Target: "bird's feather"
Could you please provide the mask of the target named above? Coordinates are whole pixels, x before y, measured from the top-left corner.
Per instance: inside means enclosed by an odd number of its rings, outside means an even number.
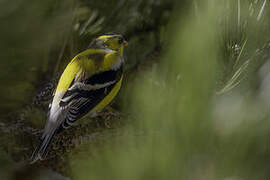
[[[105,97],[108,96],[114,96],[116,95],[111,93],[115,87],[120,81],[122,74],[122,67],[117,70],[111,70],[107,71],[94,75],[82,82],[77,82],[73,84],[71,88],[66,92],[59,104],[62,109],[68,109],[67,111],[65,120],[61,123],[63,128],[67,128],[72,125],[75,121],[83,116],[96,107],[100,103],[106,100]],[[108,104],[107,101],[104,106]]]

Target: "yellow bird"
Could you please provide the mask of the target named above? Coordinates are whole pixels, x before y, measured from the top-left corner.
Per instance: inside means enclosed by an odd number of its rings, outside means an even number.
[[[38,160],[43,160],[46,156],[48,149],[50,143],[55,134],[71,126],[74,122],[88,113],[94,114],[94,113],[99,111],[109,104],[117,94],[121,87],[123,76],[123,65],[124,61],[123,52],[124,48],[127,44],[122,35],[111,34],[113,35],[103,35],[91,42],[87,50],[84,51],[75,56],[67,66],[60,78],[49,110],[48,117],[43,134],[40,139],[41,141],[38,147],[36,148],[31,157],[31,162],[33,163]]]

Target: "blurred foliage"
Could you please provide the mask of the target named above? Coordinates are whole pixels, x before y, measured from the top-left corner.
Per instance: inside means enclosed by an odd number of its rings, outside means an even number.
[[[0,83],[2,84],[1,89],[1,95],[2,103],[0,104],[1,114],[9,112],[28,103],[35,88],[35,83],[38,79],[38,75],[49,68],[48,66],[49,58],[49,50],[61,45],[59,42],[66,30],[71,24],[69,19],[71,19],[72,5],[71,1],[66,1],[66,3],[61,3],[53,1],[46,1],[42,2],[32,1],[25,2],[20,0],[9,2],[11,1],[3,0],[1,3],[1,30],[0,37],[1,41],[0,45],[1,53],[1,74]]]
[[[0,63],[1,72],[0,107],[0,162],[0,179],[24,177],[28,179],[44,178],[67,179],[56,172],[59,172],[74,179],[232,179],[266,179],[270,178],[268,170],[270,154],[269,147],[270,67],[269,63],[270,51],[270,5],[268,0],[183,0],[179,1],[167,0],[127,0],[95,1],[89,0],[71,1],[31,1],[25,2],[21,0],[13,1],[2,0],[0,4],[1,14],[0,46],[2,59]],[[96,118],[85,117],[77,125],[56,138],[46,161],[29,166],[25,164],[33,149],[45,121],[48,104],[59,76],[71,58],[84,49],[94,37],[109,32],[121,33],[128,39],[129,45],[126,51],[126,78],[122,90],[113,107],[121,110],[121,114],[108,108]]]
[[[169,44],[159,64],[155,64],[150,70],[141,72],[133,82],[128,84],[123,93],[124,98],[122,103],[126,112],[129,112],[133,122],[130,128],[127,128],[125,137],[117,138],[108,143],[101,149],[82,148],[80,155],[72,157],[70,161],[74,168],[74,179],[209,179],[269,179],[269,173],[267,169],[269,154],[269,114],[266,109],[270,106],[262,105],[257,93],[261,91],[260,80],[256,77],[262,66],[269,58],[269,28],[269,6],[264,6],[265,1],[209,1],[205,3],[194,1],[186,6],[185,14],[175,12],[171,20]]]

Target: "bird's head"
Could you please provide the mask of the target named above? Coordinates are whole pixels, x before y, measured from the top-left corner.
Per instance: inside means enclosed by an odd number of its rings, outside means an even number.
[[[118,51],[122,56],[124,47],[128,45],[127,41],[124,39],[122,35],[111,34],[109,35],[104,35],[100,36],[96,39],[90,44],[90,48],[91,46],[104,47],[113,50]]]

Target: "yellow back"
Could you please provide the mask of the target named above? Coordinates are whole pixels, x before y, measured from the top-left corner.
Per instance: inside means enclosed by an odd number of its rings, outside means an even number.
[[[88,78],[92,75],[100,72],[110,70],[112,66],[116,63],[121,60],[119,53],[115,51],[107,52],[103,49],[88,49],[75,56],[72,60],[67,66],[62,75],[60,79],[57,87],[56,92],[65,91],[69,88],[69,87],[75,77],[75,81],[78,80],[84,80]],[[95,54],[103,55],[101,59],[95,58]]]

